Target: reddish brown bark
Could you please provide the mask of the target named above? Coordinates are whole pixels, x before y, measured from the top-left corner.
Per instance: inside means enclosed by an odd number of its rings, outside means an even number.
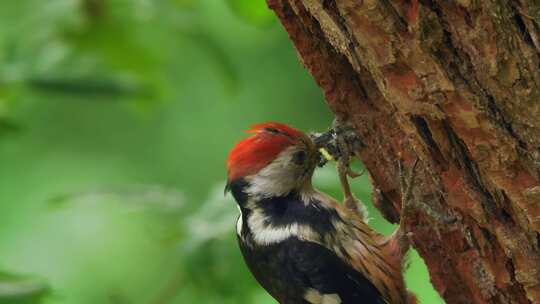
[[[270,8],[275,11],[296,47],[302,61],[324,92],[329,105],[336,115],[354,124],[367,147],[358,152],[373,180],[375,203],[388,219],[396,222],[400,203],[397,158],[409,163],[419,157],[418,182],[413,194],[417,203],[415,217],[407,224],[413,232],[414,245],[427,264],[435,287],[448,303],[540,303],[540,69],[539,37],[540,5],[534,1],[416,0],[268,0]]]

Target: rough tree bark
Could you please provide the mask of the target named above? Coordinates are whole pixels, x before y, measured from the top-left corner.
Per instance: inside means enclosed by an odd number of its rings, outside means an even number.
[[[358,153],[372,176],[375,203],[389,220],[396,222],[400,204],[397,159],[401,158],[410,164],[416,157],[420,159],[414,196],[417,203],[415,215],[407,225],[412,231],[414,245],[428,266],[433,284],[447,303],[540,303],[540,65],[540,3],[535,0],[424,0],[268,0],[269,7],[274,10],[294,43],[302,61],[323,90],[329,106],[337,116],[353,123],[367,146]]]

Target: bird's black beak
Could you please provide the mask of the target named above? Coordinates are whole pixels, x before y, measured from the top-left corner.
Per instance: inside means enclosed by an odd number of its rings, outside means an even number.
[[[312,133],[309,135],[317,149],[322,148],[324,148],[329,142],[333,140],[335,136],[335,132],[331,129],[326,132],[322,133]]]
[[[352,125],[341,123],[336,119],[333,123],[331,129],[323,133],[313,133],[309,134],[316,148],[319,152],[319,161],[318,166],[321,167],[326,164],[327,160],[320,152],[320,149],[324,149],[333,159],[339,159],[343,153],[341,150],[343,145],[347,145],[351,151],[356,151],[361,149],[365,146]]]
[[[314,144],[317,151],[317,167],[323,167],[329,160],[321,154],[320,150],[323,149],[328,150],[329,147],[332,146],[332,142],[335,142],[335,133],[333,129],[331,129],[323,133],[310,133],[309,136],[312,140]]]

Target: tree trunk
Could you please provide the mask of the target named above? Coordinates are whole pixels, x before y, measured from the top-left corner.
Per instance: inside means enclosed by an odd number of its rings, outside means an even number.
[[[465,0],[268,0],[270,8],[275,11],[295,45],[303,62],[324,92],[329,106],[337,116],[353,124],[367,147],[356,152],[369,170],[374,186],[374,202],[388,220],[397,221],[400,205],[397,159],[403,159],[409,165],[418,157],[417,183],[414,191],[415,215],[405,223],[413,231],[413,244],[427,264],[434,286],[448,303],[540,303],[540,69],[540,2],[531,0],[487,1]]]

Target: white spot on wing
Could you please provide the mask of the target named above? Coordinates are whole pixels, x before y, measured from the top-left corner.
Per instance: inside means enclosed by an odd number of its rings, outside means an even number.
[[[315,304],[339,304],[341,303],[341,299],[338,294],[323,294],[318,291],[314,289],[311,288],[306,291],[304,298],[308,303]]]
[[[316,290],[311,288],[307,290],[304,296],[304,298],[308,303],[315,304],[321,304],[322,299],[322,295]]]
[[[323,297],[321,304],[339,304],[341,303],[341,299],[339,295],[337,294],[324,294]]]

